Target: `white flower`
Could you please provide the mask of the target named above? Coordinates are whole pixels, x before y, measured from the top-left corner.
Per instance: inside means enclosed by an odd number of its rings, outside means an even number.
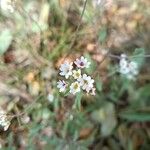
[[[74,62],[78,68],[88,68],[91,63],[90,62],[89,63],[87,59],[82,56],[81,57],[80,59],[76,59]]]
[[[79,69],[77,70],[73,70],[73,75],[74,79],[78,79],[81,78],[81,70]]]
[[[63,80],[59,80],[59,82],[57,82],[57,89],[58,87],[60,92],[64,92],[66,89],[67,85],[65,81]]]
[[[10,125],[10,121],[8,120],[7,116],[3,110],[0,110],[0,126],[3,127],[4,131],[6,131]]]
[[[128,67],[130,71],[127,75],[127,78],[130,79],[134,79],[134,78],[138,73],[138,64],[135,62],[131,61],[128,65]]]
[[[49,102],[53,102],[54,98],[54,95],[50,93],[47,95],[47,98]]]
[[[122,58],[119,63],[120,67],[120,73],[123,74],[128,74],[130,71],[128,67],[128,61],[124,58]]]
[[[76,81],[77,82],[72,83],[70,87],[70,93],[75,94],[78,92],[80,92],[80,84]]]
[[[71,120],[73,120],[73,118],[74,118],[72,114],[69,116],[70,121]]]
[[[66,62],[65,63],[61,65],[60,70],[61,71],[60,74],[61,76],[65,76],[66,79],[68,79],[71,74],[72,76],[72,71],[73,67],[72,64],[74,63],[70,62],[72,63]]]
[[[136,62],[132,61],[129,63],[129,68],[131,73],[132,72],[133,75],[137,75],[138,73],[138,64]]]
[[[124,75],[127,75],[125,76],[129,79],[134,79],[134,78],[138,73],[138,64],[136,62],[127,60],[127,56],[124,54],[122,54],[121,57],[119,64],[120,68],[119,67],[119,72]]]
[[[121,58],[119,64],[120,66],[121,67],[126,67],[128,63],[126,59],[122,58],[122,60]]]
[[[82,85],[82,89],[87,91],[88,94],[89,92],[93,87],[94,80],[89,76],[85,75],[87,74],[82,74],[84,75],[80,78],[78,80],[80,84],[81,87]]]
[[[126,60],[127,56],[127,55],[123,53],[122,55],[121,53],[121,57],[122,59],[125,58]]]

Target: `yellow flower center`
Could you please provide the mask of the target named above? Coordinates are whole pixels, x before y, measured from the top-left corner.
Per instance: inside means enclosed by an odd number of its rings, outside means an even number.
[[[86,80],[84,80],[84,84],[88,84],[88,81]]]
[[[77,72],[76,75],[78,77],[81,75]]]
[[[77,87],[79,87],[77,83],[74,85],[74,88],[75,90],[79,88]]]

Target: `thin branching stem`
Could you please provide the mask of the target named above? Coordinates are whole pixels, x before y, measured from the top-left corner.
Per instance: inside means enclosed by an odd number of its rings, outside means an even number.
[[[139,55],[127,56],[127,58],[136,58],[141,57],[150,58],[150,55],[148,54],[146,55],[141,56]],[[121,56],[115,55],[110,53],[108,56],[109,57],[119,59],[121,59]]]
[[[73,51],[70,52],[70,51],[74,44],[76,40],[80,26],[81,26],[83,16],[86,8],[87,2],[89,0],[85,0],[83,7],[83,8],[82,12],[80,16],[80,20],[75,32],[75,35],[74,33],[73,38],[70,45],[68,49],[70,53],[69,53],[67,54],[66,55],[63,60],[68,57],[68,54],[69,56],[72,52]]]

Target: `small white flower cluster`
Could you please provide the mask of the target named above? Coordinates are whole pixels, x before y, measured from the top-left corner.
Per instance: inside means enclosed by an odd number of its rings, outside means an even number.
[[[65,61],[60,67],[60,75],[65,77],[66,79],[70,79],[71,84],[68,83],[63,80],[59,80],[59,82],[57,82],[57,89],[58,87],[60,92],[65,92],[68,87],[71,94],[75,95],[77,93],[81,91],[81,89],[87,91],[85,92],[92,94],[90,95],[95,95],[94,81],[91,77],[86,74],[82,74],[81,70],[85,68],[89,68],[90,64],[91,64],[87,59],[82,56],[81,57],[81,58],[74,61],[75,66],[76,66],[74,70],[73,67],[73,62],[70,63]]]
[[[7,116],[5,112],[2,110],[0,110],[0,125],[4,130],[5,132],[7,130],[10,125],[10,121],[9,121]]]
[[[125,54],[121,54],[121,58],[119,64],[119,72],[124,75],[127,75],[125,76],[129,79],[134,79],[134,78],[138,73],[139,72],[138,69],[138,64],[134,61],[130,61],[128,60],[126,55]]]

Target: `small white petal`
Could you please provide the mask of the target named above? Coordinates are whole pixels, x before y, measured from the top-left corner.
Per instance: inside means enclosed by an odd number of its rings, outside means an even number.
[[[76,59],[74,62],[78,68],[88,68],[90,64],[91,63],[87,61],[87,59],[82,56],[81,57],[80,59]]]
[[[65,77],[67,80],[71,74],[72,76],[72,71],[73,67],[72,64],[74,63],[70,62],[72,63],[65,62],[65,63],[61,65],[60,70],[62,72],[58,73],[62,76],[66,76]]]
[[[76,81],[77,82],[73,82],[70,87],[70,93],[75,94],[78,92],[80,92],[80,84]]]
[[[51,94],[49,93],[47,97],[47,98],[49,102],[53,102],[54,98],[53,94]]]
[[[58,88],[60,92],[64,92],[66,89],[67,85],[64,80],[59,80],[59,82],[57,82],[57,88]]]

